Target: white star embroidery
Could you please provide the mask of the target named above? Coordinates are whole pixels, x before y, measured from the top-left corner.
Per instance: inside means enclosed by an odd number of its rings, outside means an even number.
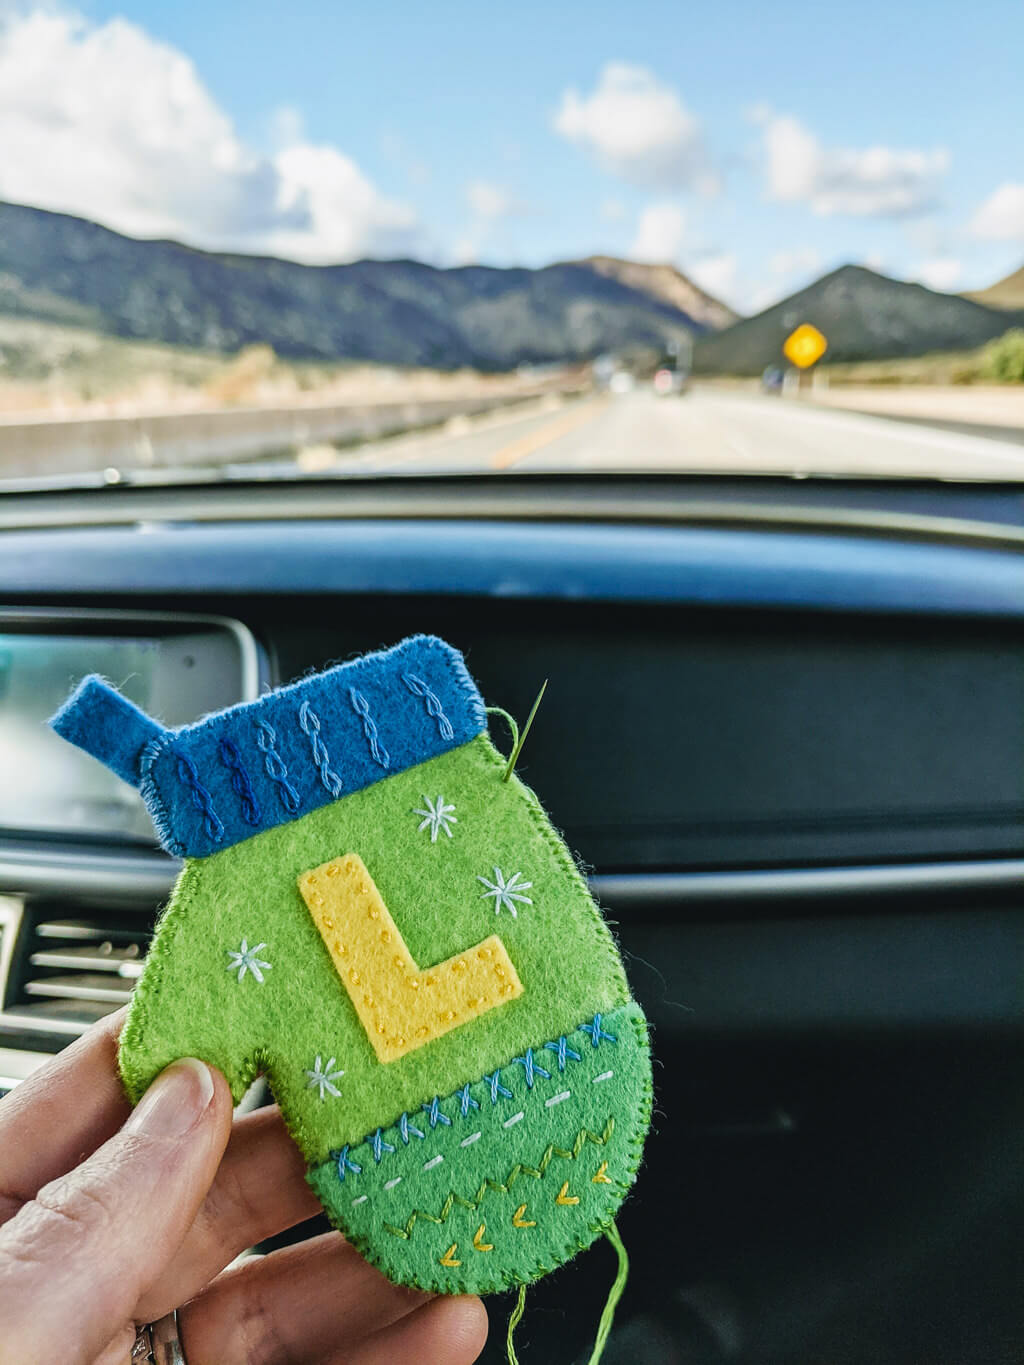
[[[449,838],[453,837],[450,825],[459,822],[454,814],[455,806],[445,802],[443,797],[439,795],[435,802],[424,796],[425,808],[415,809],[413,813],[424,817],[417,830],[422,831],[430,827],[430,843],[435,843],[441,829]]]
[[[482,876],[477,875],[477,880],[487,888],[482,894],[482,898],[493,897],[495,902],[495,915],[500,914],[501,908],[508,908],[513,918],[517,918],[516,902],[533,905],[532,899],[523,893],[532,887],[532,883],[520,880],[522,874],[516,871],[506,880],[500,868],[494,867],[494,883]]]
[[[264,981],[263,971],[271,969],[272,964],[259,958],[257,954],[268,946],[264,943],[260,943],[251,948],[247,945],[247,940],[243,937],[239,951],[228,950],[230,959],[227,970],[239,972],[237,979],[240,983],[248,971],[261,985]]]
[[[343,1070],[332,1070],[336,1064],[336,1060],[333,1056],[323,1065],[321,1054],[317,1054],[313,1069],[306,1069],[305,1073],[308,1078],[307,1088],[312,1089],[316,1088],[319,1092],[319,1100],[323,1100],[325,1096],[325,1091],[334,1097],[339,1097],[342,1092],[332,1083],[345,1074]]]

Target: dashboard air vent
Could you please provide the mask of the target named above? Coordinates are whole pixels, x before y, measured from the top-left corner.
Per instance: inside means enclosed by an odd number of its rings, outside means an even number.
[[[13,1016],[27,1027],[46,1032],[75,1035],[128,1001],[141,971],[150,936],[150,924],[141,917],[111,914],[98,919],[41,917],[32,925],[26,925],[27,940],[18,994],[6,1011],[8,1024],[14,1022]]]

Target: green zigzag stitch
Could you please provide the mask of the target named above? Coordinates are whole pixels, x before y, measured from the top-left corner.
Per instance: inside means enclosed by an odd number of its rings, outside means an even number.
[[[453,1191],[448,1194],[439,1216],[435,1217],[423,1210],[413,1210],[403,1229],[386,1222],[382,1225],[394,1235],[408,1240],[418,1219],[423,1219],[438,1226],[446,1222],[455,1204],[475,1212],[489,1189],[506,1195],[521,1174],[541,1180],[553,1158],[558,1157],[569,1160],[576,1159],[587,1142],[604,1146],[614,1133],[614,1118],[610,1116],[601,1135],[597,1135],[584,1128],[579,1131],[570,1150],[548,1145],[536,1168],[517,1163],[511,1170],[504,1183],[486,1179],[481,1183],[474,1200],[468,1200]]]

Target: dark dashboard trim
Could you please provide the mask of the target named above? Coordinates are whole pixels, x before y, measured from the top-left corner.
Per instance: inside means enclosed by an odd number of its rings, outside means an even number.
[[[312,525],[270,521],[93,528],[0,533],[0,592],[8,597],[90,598],[117,592],[123,596],[174,594],[186,598],[224,594],[363,594],[466,595],[510,599],[653,602],[679,604],[1013,617],[1024,617],[1024,556],[1020,552],[964,545],[762,530],[555,522],[537,523],[385,520],[323,521]]]
[[[0,485],[0,531],[83,527],[279,521],[349,521],[367,519],[550,522],[725,527],[896,537],[1010,548],[1024,547],[1024,485],[965,481],[780,477],[776,475],[664,475],[635,470],[626,475],[540,473],[410,476],[393,474],[284,478],[261,475],[259,463],[176,476],[169,470],[136,483],[115,472],[115,482],[105,487],[99,474],[79,484],[57,479],[23,488],[11,483]]]
[[[700,903],[756,903],[842,897],[884,897],[1017,891],[1024,883],[1024,859],[993,860],[882,866],[772,869],[706,872],[594,874],[589,880],[592,891],[603,904],[640,914],[677,905]],[[96,848],[66,844],[42,844],[10,838],[0,841],[0,893],[46,896],[97,897],[150,905],[167,898],[180,868],[178,861],[157,850]]]

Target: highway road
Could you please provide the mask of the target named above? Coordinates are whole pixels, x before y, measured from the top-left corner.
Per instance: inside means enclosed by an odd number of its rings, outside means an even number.
[[[1024,480],[1024,445],[907,422],[816,407],[805,400],[731,393],[698,387],[686,395],[660,398],[645,389],[621,396],[601,395],[559,403],[551,398],[526,411],[456,418],[437,430],[338,451],[326,446],[307,446],[288,467],[312,473],[452,473],[562,471],[751,472],[789,475],[886,476]]]

